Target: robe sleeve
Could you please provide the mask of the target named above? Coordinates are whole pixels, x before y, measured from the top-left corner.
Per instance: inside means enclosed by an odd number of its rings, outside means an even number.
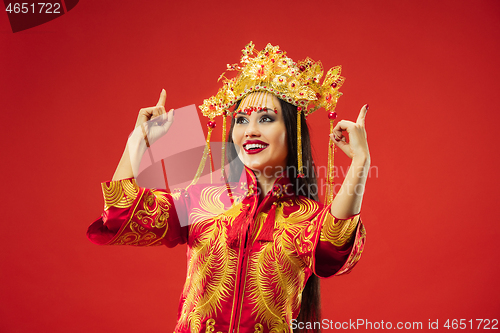
[[[302,232],[296,236],[295,243],[298,253],[302,258],[308,267],[319,277],[327,277],[349,273],[360,259],[365,243],[366,233],[359,214],[346,219],[337,219],[330,213],[331,209],[330,204],[321,210],[319,214],[312,219],[308,227]]]
[[[182,193],[172,194],[162,190],[140,188],[134,179],[130,178],[121,180],[102,183],[102,187],[105,205],[103,215],[90,225],[87,231],[87,236],[91,242],[101,245],[124,245],[145,246],[164,245],[171,247],[186,242],[188,235],[187,223],[180,223],[187,220],[186,198],[188,194]]]

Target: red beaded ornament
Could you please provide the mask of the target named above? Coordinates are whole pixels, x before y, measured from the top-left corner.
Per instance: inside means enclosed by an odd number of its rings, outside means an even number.
[[[329,112],[328,114],[328,118],[331,120],[335,120],[337,117],[337,113],[335,112]]]

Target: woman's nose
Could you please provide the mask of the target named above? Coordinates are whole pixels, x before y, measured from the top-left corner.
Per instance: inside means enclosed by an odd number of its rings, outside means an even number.
[[[254,123],[256,122],[250,122],[246,128],[245,132],[245,136],[248,137],[260,136],[260,132],[259,132],[257,124]]]

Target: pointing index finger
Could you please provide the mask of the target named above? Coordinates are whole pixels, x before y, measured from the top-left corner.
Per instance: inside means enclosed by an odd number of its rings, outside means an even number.
[[[165,89],[162,89],[160,96],[160,97],[156,106],[165,106],[165,105],[167,94]]]
[[[369,106],[368,104],[365,104],[361,109],[357,119],[356,123],[363,125],[365,124],[365,120],[366,116]]]

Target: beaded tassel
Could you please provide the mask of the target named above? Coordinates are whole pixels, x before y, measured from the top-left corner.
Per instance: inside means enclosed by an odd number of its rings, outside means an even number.
[[[210,141],[211,134],[212,130],[212,128],[209,128],[208,131],[207,144],[208,150],[208,154],[210,162],[209,166],[210,168],[210,182],[213,183],[213,180],[212,175],[214,171],[213,155],[211,150]]]
[[[266,241],[268,242],[272,242],[273,240],[273,235],[275,223],[275,219],[277,207],[277,202],[274,202],[270,209],[266,218],[263,222],[262,229],[260,233],[259,232],[258,240]]]
[[[222,126],[223,126],[222,131],[222,146],[221,167],[221,179],[225,182],[229,197],[232,205],[234,205],[234,200],[230,186],[225,172],[226,150],[226,117],[227,113],[228,112],[224,111],[222,117],[223,115]]]
[[[216,124],[213,120],[210,120],[207,124],[208,129],[208,133],[206,141],[206,145],[203,154],[202,158],[196,173],[193,180],[190,184],[190,185],[186,187],[186,190],[192,185],[196,184],[200,177],[205,167],[207,157],[210,156],[211,171],[214,169],[213,164],[211,149],[210,144],[211,135],[212,131]],[[212,172],[211,172],[211,176],[212,176]]]
[[[328,160],[327,175],[327,186],[325,198],[325,205],[329,205],[333,201],[334,189],[334,156],[335,146],[332,139],[329,138]],[[330,134],[333,134],[333,128],[334,128],[333,124],[334,120],[330,118]]]

